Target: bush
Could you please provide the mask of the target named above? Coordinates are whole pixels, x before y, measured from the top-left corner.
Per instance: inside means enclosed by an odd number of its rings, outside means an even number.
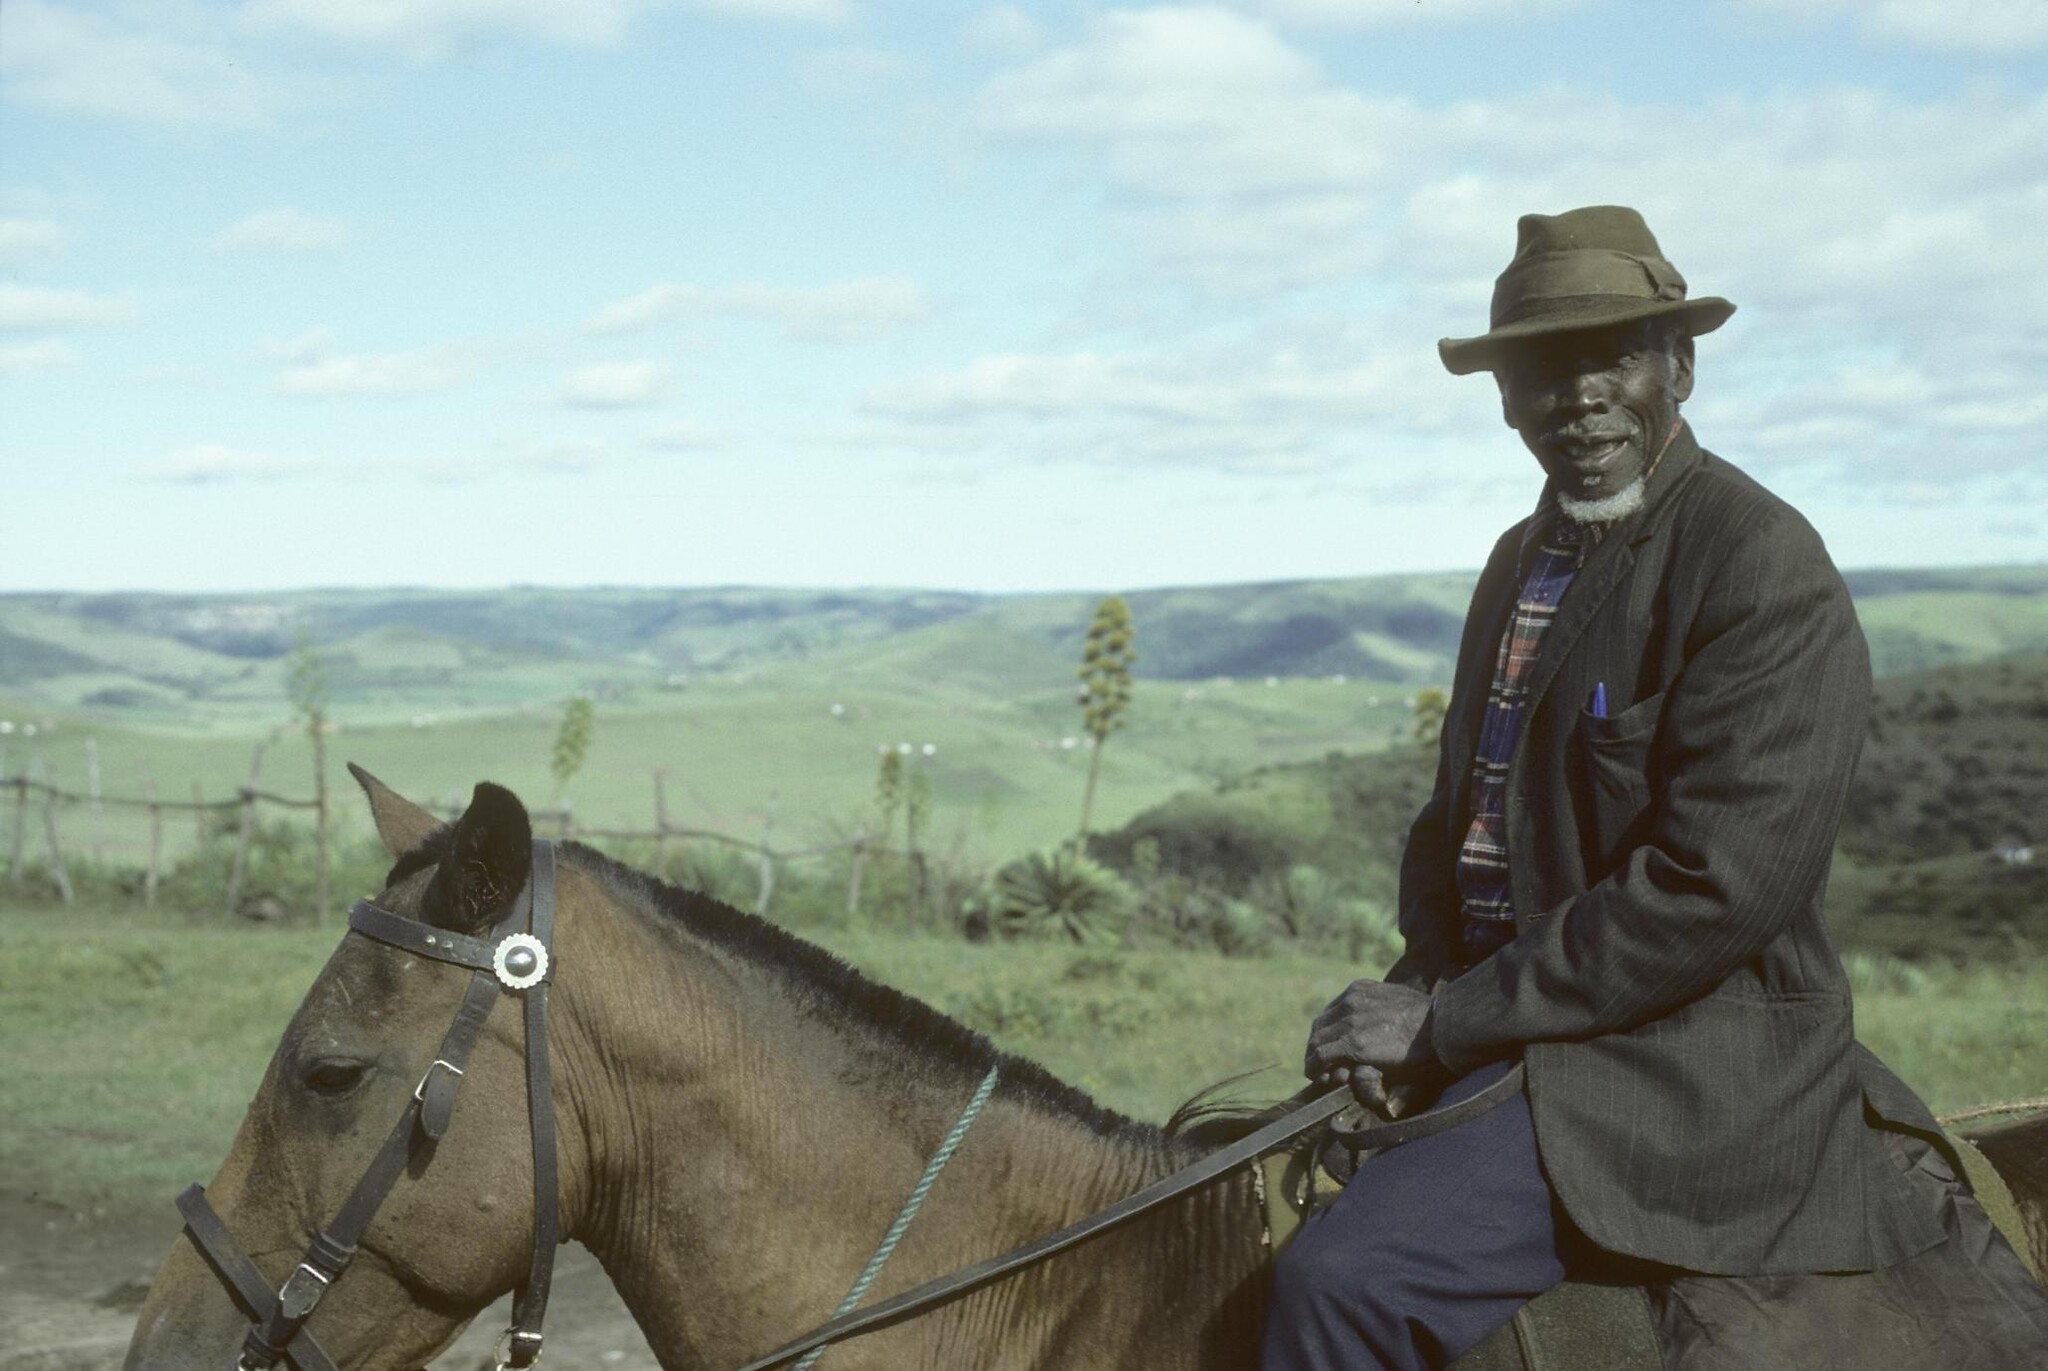
[[[1132,904],[1130,891],[1114,872],[1069,847],[1038,853],[1007,864],[996,875],[988,899],[988,911],[995,928],[1006,937],[1064,935],[1079,943],[1092,937],[1121,935]]]
[[[317,855],[313,828],[283,819],[259,819],[253,824],[236,914],[265,919],[312,919],[317,895]],[[238,815],[222,813],[208,830],[206,842],[179,859],[160,880],[159,901],[191,913],[219,913],[226,896],[241,824]],[[352,840],[336,839],[332,846],[331,893],[337,914],[355,898],[380,891],[392,861],[378,840],[365,834]],[[141,876],[135,873],[135,889],[139,896]]]

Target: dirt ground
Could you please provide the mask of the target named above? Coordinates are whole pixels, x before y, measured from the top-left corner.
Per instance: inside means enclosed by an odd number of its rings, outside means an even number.
[[[168,1195],[159,1210],[114,1214],[71,1210],[37,1198],[0,1193],[0,1371],[118,1371],[138,1312],[152,1279],[180,1226]],[[658,1363],[594,1259],[574,1245],[561,1249],[546,1325],[547,1349],[544,1364],[558,1371],[658,1371]],[[493,1346],[508,1317],[509,1299],[480,1315],[450,1351],[433,1363],[433,1371],[489,1371]]]

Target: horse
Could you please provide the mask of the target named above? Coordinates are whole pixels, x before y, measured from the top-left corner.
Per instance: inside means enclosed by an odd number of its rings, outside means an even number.
[[[817,947],[706,896],[664,885],[577,843],[559,844],[551,1029],[561,1232],[596,1255],[664,1368],[733,1368],[830,1316],[940,1142],[992,1067],[1000,1082],[873,1290],[876,1299],[1064,1226],[1199,1158],[1199,1143],[1120,1116],[915,999],[870,981]],[[911,1321],[833,1347],[834,1371],[1178,1367],[1236,1371],[1253,1360],[1263,1302],[1261,1208],[1248,1170],[1172,1208]],[[468,978],[458,969],[354,935],[343,939],[288,1026],[207,1196],[274,1289],[339,1206],[426,1072]],[[307,1324],[339,1366],[377,1371],[421,1368],[525,1272],[532,1209],[522,1019],[501,1002],[483,1025],[448,1132],[391,1192],[363,1237],[360,1254]],[[454,933],[473,933],[528,880],[530,820],[511,792],[484,784],[452,828],[363,775],[378,834],[396,862],[378,905]],[[161,1371],[231,1366],[248,1327],[187,1235],[178,1238],[141,1309],[125,1367]]]
[[[706,896],[666,885],[577,843],[556,847],[551,1026],[559,1233],[595,1254],[664,1368],[734,1368],[826,1320],[990,1071],[998,1083],[869,1296],[875,1301],[1066,1226],[1199,1159],[1203,1131],[1153,1127],[1121,1116],[918,1001],[867,979],[820,948]],[[1256,1174],[1241,1168],[1163,1210],[909,1320],[831,1346],[832,1371],[1031,1371],[1043,1369],[1238,1371],[1256,1364],[1269,1256]],[[274,1291],[436,1072],[435,1050],[468,980],[459,968],[370,937],[344,937],[289,1024],[206,1197]],[[356,1371],[414,1371],[443,1351],[477,1313],[527,1278],[537,1165],[528,1150],[527,1023],[517,1006],[496,1003],[462,1069],[459,1103],[438,1139],[412,1156],[362,1236],[358,1255],[306,1323],[336,1365]],[[354,768],[393,866],[377,905],[424,930],[475,936],[529,882],[531,821],[515,795],[485,782],[451,826]],[[174,1243],[140,1309],[126,1371],[213,1371],[233,1364],[249,1328],[188,1231]],[[2014,1166],[2036,1251],[2048,1256],[2048,1175]],[[2043,1156],[2038,1138],[2017,1153]]]

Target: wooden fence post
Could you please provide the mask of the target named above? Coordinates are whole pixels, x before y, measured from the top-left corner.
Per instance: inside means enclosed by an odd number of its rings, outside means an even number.
[[[48,859],[51,873],[57,885],[62,902],[67,905],[73,903],[74,894],[62,857],[56,813],[58,798],[56,773],[53,767],[46,770],[47,777],[44,810],[44,825],[48,849]]]
[[[775,879],[775,868],[772,841],[778,800],[771,794],[764,817],[759,865],[759,881],[756,914],[766,917],[774,891]]]
[[[655,862],[657,875],[665,876],[665,843],[668,827],[668,820],[665,799],[665,770],[657,768],[653,772],[655,820]]]
[[[94,866],[101,865],[103,858],[102,835],[103,817],[101,773],[96,737],[88,737],[85,743],[89,807],[89,853]]]
[[[29,779],[25,769],[14,778],[15,808],[11,850],[10,878],[14,886],[21,887],[25,876],[26,823],[28,803]]]
[[[203,850],[207,844],[209,836],[207,817],[209,812],[205,806],[201,783],[195,779],[191,784],[191,789],[195,822],[195,838],[199,849]]]
[[[241,791],[241,822],[226,893],[225,912],[231,919],[237,911],[255,819],[256,793],[267,743],[266,739],[258,742],[254,748],[248,784]]]
[[[560,824],[559,835],[562,840],[566,841],[571,839],[574,831],[573,810],[573,802],[565,796],[562,802],[562,807],[560,811]]]
[[[314,918],[317,923],[326,923],[331,912],[331,858],[330,809],[325,767],[326,749],[324,707],[315,710],[309,724],[312,745],[315,789],[316,847],[316,885]]]
[[[856,828],[852,847],[853,851],[847,898],[847,913],[850,918],[858,918],[861,897],[861,889],[868,852],[866,841],[867,837],[866,826],[862,824]]]
[[[151,764],[145,756],[144,763],[145,783],[150,821],[150,849],[144,884],[144,903],[146,909],[154,909],[160,880],[163,834],[163,813]]]

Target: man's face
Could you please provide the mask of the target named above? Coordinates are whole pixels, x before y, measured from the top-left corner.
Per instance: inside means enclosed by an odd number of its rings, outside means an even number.
[[[1691,395],[1694,357],[1689,335],[1659,329],[1651,320],[1627,325],[1551,335],[1511,347],[1496,369],[1506,423],[1516,430],[1562,494],[1594,501],[1620,492],[1641,474],[1675,424],[1680,403]]]

